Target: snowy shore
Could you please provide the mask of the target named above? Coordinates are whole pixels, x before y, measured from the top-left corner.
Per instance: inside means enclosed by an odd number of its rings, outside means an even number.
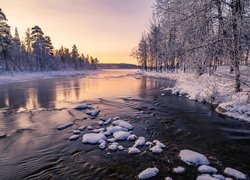
[[[229,68],[225,67],[219,67],[213,75],[209,76],[209,74],[204,74],[200,76],[194,73],[186,73],[178,72],[180,73],[158,72],[149,72],[141,71],[137,73],[145,76],[165,79],[176,80],[175,86],[171,89],[164,89],[167,90],[171,90],[173,94],[180,95],[186,95],[189,99],[196,100],[200,102],[207,102],[212,104],[216,106],[216,111],[221,114],[234,118],[245,121],[250,122],[250,89],[248,86],[242,85],[242,92],[236,93],[234,91],[234,82],[233,75],[229,74],[228,71]],[[242,67],[242,75],[241,77],[243,82],[249,81],[250,67]]]
[[[97,71],[81,70],[83,71],[68,70],[64,70],[66,71],[61,71],[35,72],[18,72],[1,74],[0,77],[0,84],[7,84],[12,83],[29,81],[43,79],[47,79],[61,77],[79,76],[91,74],[97,73]]]

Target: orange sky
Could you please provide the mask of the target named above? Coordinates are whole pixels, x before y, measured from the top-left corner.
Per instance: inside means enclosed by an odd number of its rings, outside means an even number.
[[[132,59],[129,55],[132,48],[136,46],[140,38],[141,34],[145,29],[148,26],[152,11],[152,7],[154,0],[0,0],[1,7],[8,19],[8,23],[12,28],[13,33],[14,27],[18,28],[20,36],[23,37],[27,28],[38,24],[41,27],[45,34],[51,37],[54,46],[57,50],[62,44],[66,47],[71,48],[73,44],[77,45],[79,51],[85,54],[89,54],[99,58],[101,62],[108,63],[132,63],[136,64],[136,60]]]

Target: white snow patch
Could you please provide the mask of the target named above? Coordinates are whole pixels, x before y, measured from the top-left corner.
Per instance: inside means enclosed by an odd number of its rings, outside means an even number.
[[[122,145],[118,145],[118,150],[122,150],[120,151],[124,150],[124,147]]]
[[[156,146],[151,147],[149,150],[156,154],[158,154],[162,152],[164,150],[158,145],[154,145]]]
[[[203,175],[199,175],[196,180],[219,180],[217,178],[210,176],[212,175],[206,174],[201,174]]]
[[[146,145],[149,146],[153,145],[153,143],[148,141],[147,140]]]
[[[166,177],[165,180],[174,180],[170,177]]]
[[[199,172],[202,173],[214,174],[217,173],[217,169],[213,167],[206,165],[201,165],[198,169]]]
[[[75,130],[74,129],[73,134],[80,134],[82,132],[79,130]]]
[[[78,128],[78,130],[83,131],[86,127],[87,126],[82,126]]]
[[[219,174],[213,174],[212,177],[214,177],[220,180],[225,180],[225,177],[223,175]]]
[[[185,168],[181,166],[177,166],[179,167],[173,168],[173,172],[179,174],[183,173],[184,171],[185,173]]]
[[[107,140],[107,141],[112,143],[116,141],[116,139],[114,138],[110,138],[108,139]]]
[[[93,126],[87,126],[88,131],[89,130],[93,130],[94,129]]]
[[[135,147],[141,146],[145,145],[146,141],[145,137],[140,137],[134,142],[136,143],[132,146]]]
[[[167,146],[165,145],[158,140],[154,140],[153,143],[154,143],[162,148],[165,148]]]
[[[105,128],[100,128],[92,130],[92,132],[97,133],[104,132],[105,130]]]
[[[139,179],[147,179],[155,176],[159,173],[159,169],[155,167],[153,168],[148,168],[142,171],[138,176]]]
[[[81,136],[79,135],[75,135],[77,134],[73,135],[68,139],[72,141],[73,141],[79,138]]]
[[[83,135],[82,142],[85,143],[95,144],[100,143],[101,140],[106,140],[106,138],[103,134],[99,133],[99,134],[94,133],[91,133]]]
[[[115,122],[114,120],[112,124],[118,126],[120,126],[129,130],[133,129],[133,125],[132,125],[129,123],[123,120],[116,120]]]
[[[119,131],[129,131],[127,129],[119,126],[114,126],[110,125],[112,126],[107,127],[106,131],[110,133],[111,134],[112,134]]]
[[[128,132],[123,131],[119,131],[114,133],[113,134],[114,138],[117,140],[126,140],[130,135],[130,133]]]
[[[208,161],[207,157],[202,154],[189,150],[181,150],[179,154],[179,155],[181,159],[181,160],[190,165],[190,164],[199,165],[208,165],[209,163],[209,159]]]
[[[101,142],[99,146],[99,148],[103,150],[104,148],[105,150],[106,145],[106,141],[102,142]]]
[[[72,126],[74,124],[71,122],[64,124],[57,127],[58,130],[62,130]]]
[[[130,147],[129,149],[128,147],[128,154],[137,154],[141,152],[139,149],[134,147]]]
[[[108,149],[112,151],[116,151],[118,148],[117,144],[112,144],[108,146]]]
[[[224,173],[228,175],[237,179],[247,179],[246,175],[243,173],[235,169],[228,167],[226,169],[225,167]]]
[[[135,141],[137,138],[137,136],[133,134],[131,135],[126,139],[130,141]]]

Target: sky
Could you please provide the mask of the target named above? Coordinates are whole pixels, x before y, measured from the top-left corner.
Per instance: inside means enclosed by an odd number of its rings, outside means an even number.
[[[51,37],[54,47],[58,50],[63,44],[63,46],[71,49],[74,43],[77,46],[79,51],[85,55],[89,54],[99,59],[101,63],[131,63],[136,64],[136,60],[130,57],[130,53],[132,48],[136,47],[143,31],[148,27],[150,18],[152,14],[152,7],[155,0],[0,0],[1,7],[6,16],[7,16],[8,22],[12,29],[12,33],[14,32],[14,28],[17,27],[20,37],[24,37],[26,29],[35,25],[39,25],[45,34]]]

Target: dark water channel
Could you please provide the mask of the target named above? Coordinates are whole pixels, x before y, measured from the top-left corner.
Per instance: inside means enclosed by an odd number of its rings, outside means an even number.
[[[85,77],[73,77],[0,85],[0,179],[131,179],[135,179],[141,171],[149,167],[155,166],[160,169],[160,174],[154,179],[163,179],[168,175],[175,179],[196,179],[198,174],[195,166],[188,166],[179,160],[178,154],[181,149],[190,149],[204,154],[211,160],[211,165],[215,167],[222,173],[224,167],[232,167],[250,175],[250,124],[245,123],[218,115],[209,105],[196,102],[183,97],[173,95],[161,89],[172,86],[174,82],[165,80],[142,77],[135,77],[129,74],[134,71],[106,71]],[[88,118],[84,111],[77,111],[72,108],[82,102],[86,102],[101,110],[100,116],[109,117],[119,116],[134,125],[134,133],[138,136],[143,136],[150,141],[157,139],[166,144],[167,148],[159,155],[152,154],[147,147],[141,147],[142,153],[130,156],[127,152],[127,148],[132,146],[134,142],[120,142],[125,147],[124,151],[111,152],[107,150],[100,150],[97,145],[86,145],[81,142],[81,138],[72,142],[68,140],[73,130],[83,125],[96,125],[99,118],[93,119]],[[180,175],[172,174],[171,169],[180,165],[187,167],[186,173]],[[55,127],[66,122],[74,122],[74,126],[59,132]],[[91,131],[85,130],[81,135]]]

